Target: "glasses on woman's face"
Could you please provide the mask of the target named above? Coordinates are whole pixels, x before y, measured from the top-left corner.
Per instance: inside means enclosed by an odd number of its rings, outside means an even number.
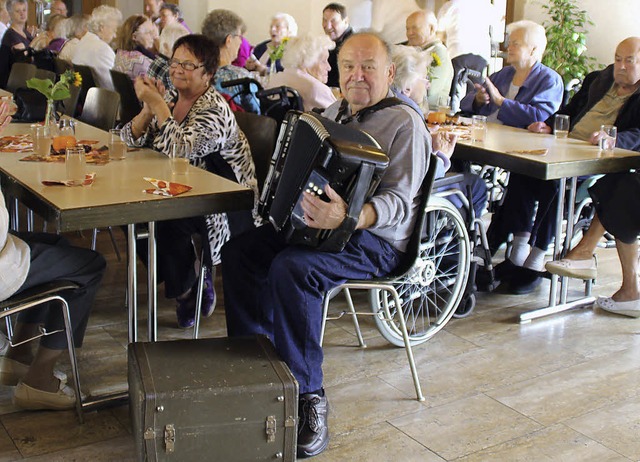
[[[203,64],[196,64],[192,62],[188,61],[184,61],[182,62],[176,59],[172,59],[168,61],[170,68],[176,68],[179,64],[184,70],[189,71],[193,71],[199,68],[203,67]]]

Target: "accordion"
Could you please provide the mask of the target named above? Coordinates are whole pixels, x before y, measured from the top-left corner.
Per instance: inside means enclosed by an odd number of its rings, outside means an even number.
[[[339,124],[314,113],[304,113],[289,110],[281,127],[259,204],[259,213],[271,222],[276,230],[285,234],[286,242],[311,246],[323,251],[334,252],[341,251],[355,230],[362,207],[377,187],[389,160],[373,137],[363,131]],[[327,183],[343,198],[347,205],[347,215],[340,227],[332,230],[310,228],[305,223],[301,205],[304,190],[325,198],[324,188]]]

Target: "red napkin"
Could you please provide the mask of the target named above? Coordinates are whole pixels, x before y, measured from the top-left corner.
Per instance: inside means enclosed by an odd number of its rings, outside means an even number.
[[[160,180],[153,178],[148,177],[144,177],[144,180],[149,182],[156,187],[142,190],[147,193],[165,196],[176,196],[184,193],[190,191],[193,187],[186,185],[172,182],[165,180]]]
[[[58,185],[71,186],[87,186],[91,185],[94,181],[96,175],[94,172],[85,174],[85,178],[83,181],[69,180],[43,180],[42,183],[46,186],[54,186]]]

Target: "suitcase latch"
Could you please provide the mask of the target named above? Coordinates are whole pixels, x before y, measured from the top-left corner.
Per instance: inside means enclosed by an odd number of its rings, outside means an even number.
[[[266,429],[267,443],[271,443],[275,442],[277,429],[276,426],[276,417],[272,415],[267,417],[266,422]]]
[[[164,434],[165,452],[168,453],[173,453],[175,449],[175,428],[173,424],[169,424],[165,426]]]

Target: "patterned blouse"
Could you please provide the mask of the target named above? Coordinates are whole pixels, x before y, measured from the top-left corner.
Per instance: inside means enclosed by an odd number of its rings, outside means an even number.
[[[149,67],[153,61],[142,53],[138,51],[130,51],[119,49],[116,52],[115,61],[113,69],[126,74],[133,80],[140,75],[147,75]]]
[[[155,116],[147,130],[140,138],[134,139],[131,131],[132,121],[125,125],[123,129],[126,142],[132,146],[144,146],[168,154],[173,143],[179,140],[187,143],[189,147],[191,165],[208,170],[204,159],[212,153],[219,152],[221,157],[232,169],[238,183],[254,190],[254,203],[253,216],[256,226],[262,223],[257,211],[257,204],[259,197],[254,165],[247,140],[237,124],[235,117],[225,99],[211,86],[193,105],[184,120],[180,124],[171,116],[160,127]],[[230,236],[227,214],[222,213],[205,216],[207,226],[213,265],[220,263],[220,249]],[[166,92],[165,99],[168,103],[177,101],[177,90]]]

